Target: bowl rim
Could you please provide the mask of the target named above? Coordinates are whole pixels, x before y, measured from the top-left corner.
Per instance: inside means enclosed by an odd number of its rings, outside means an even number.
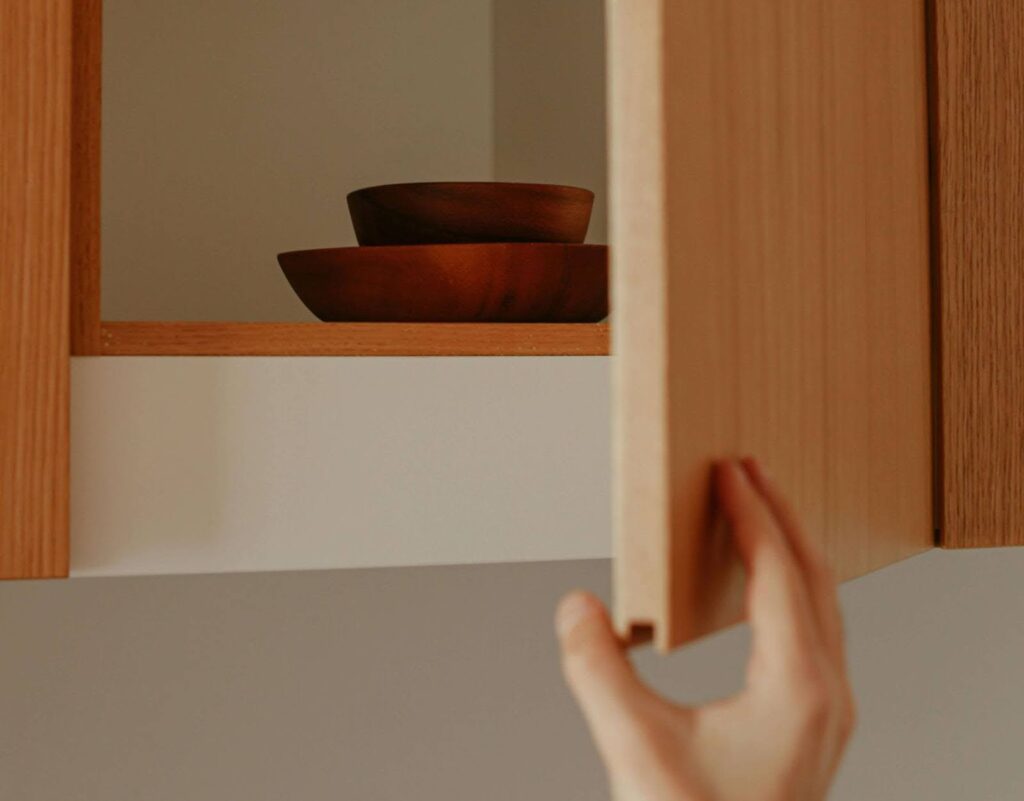
[[[302,254],[325,253],[347,251],[378,251],[386,249],[390,250],[422,253],[425,248],[434,249],[492,249],[496,248],[529,249],[568,249],[576,251],[585,250],[593,251],[602,250],[609,250],[610,245],[602,243],[518,242],[483,242],[479,243],[442,243],[426,244],[376,245],[372,246],[350,245],[317,248],[297,249],[279,252],[276,257],[289,257]]]
[[[592,202],[596,196],[593,190],[578,186],[548,183],[497,181],[424,181],[385,183],[360,188],[347,193],[346,199],[359,195],[384,189],[433,187],[438,188],[453,188],[475,186],[486,186],[496,188],[509,188],[539,190],[558,190],[565,193],[575,194],[585,196]]]

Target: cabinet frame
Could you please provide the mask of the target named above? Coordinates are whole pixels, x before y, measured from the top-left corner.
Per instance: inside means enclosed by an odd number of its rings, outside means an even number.
[[[3,140],[0,305],[0,578],[66,576],[68,568],[69,355],[500,355],[607,354],[608,325],[467,325],[103,322],[100,312],[100,123],[103,0],[13,0],[4,7],[0,133]],[[987,0],[976,6],[945,0],[922,0],[927,22],[931,167],[935,374],[933,403],[937,517],[942,546],[950,547],[1024,544],[1024,452],[1020,409],[1024,407],[1024,305],[1019,258],[1024,251],[1024,194],[1013,180],[1024,163],[1024,144],[1014,111],[1024,108],[1024,15],[1012,0]],[[654,13],[662,4],[617,4],[612,37],[628,37],[638,14]],[[999,162],[1004,182],[988,193],[978,180],[990,164]],[[663,155],[635,148],[640,176]]]
[[[71,54],[72,0],[17,0],[4,4],[0,29],[0,190],[0,474],[0,579],[66,577],[69,563],[69,274],[72,71]]]
[[[1024,110],[1024,6],[1017,0],[929,0],[934,276],[936,372],[935,395],[941,450],[936,461],[938,510],[942,546],[949,548],[1024,545],[1024,177],[1024,136],[1020,123]]]

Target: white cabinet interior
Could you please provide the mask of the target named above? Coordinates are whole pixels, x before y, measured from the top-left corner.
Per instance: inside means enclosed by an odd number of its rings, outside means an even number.
[[[608,359],[604,358],[207,358],[75,358],[72,367],[72,420],[71,575],[78,576],[201,573],[602,558],[610,556]]]

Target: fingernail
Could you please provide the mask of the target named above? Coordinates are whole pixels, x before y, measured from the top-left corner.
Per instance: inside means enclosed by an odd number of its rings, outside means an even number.
[[[574,592],[564,598],[559,604],[556,614],[556,630],[559,636],[563,636],[574,629],[580,622],[594,614],[597,608],[591,597],[584,592]]]

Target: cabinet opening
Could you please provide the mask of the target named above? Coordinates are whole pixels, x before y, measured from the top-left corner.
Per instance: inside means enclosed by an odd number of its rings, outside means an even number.
[[[353,1],[291,0],[164,3],[159,0],[104,0],[79,13],[76,48],[88,55],[81,38],[102,33],[102,56],[95,47],[102,98],[97,152],[101,281],[84,281],[75,289],[96,291],[97,317],[105,322],[100,344],[115,351],[143,325],[149,337],[172,338],[168,323],[205,323],[292,324],[316,321],[288,285],[275,258],[280,251],[356,245],[344,197],[355,188],[385,183],[421,181],[502,181],[567,184],[589,188],[597,195],[586,242],[607,243],[607,167],[605,121],[605,20],[602,0],[568,0],[554,5],[535,0],[444,0],[414,5],[395,0]],[[608,331],[588,332],[592,348]],[[234,338],[262,336],[232,328]]]

